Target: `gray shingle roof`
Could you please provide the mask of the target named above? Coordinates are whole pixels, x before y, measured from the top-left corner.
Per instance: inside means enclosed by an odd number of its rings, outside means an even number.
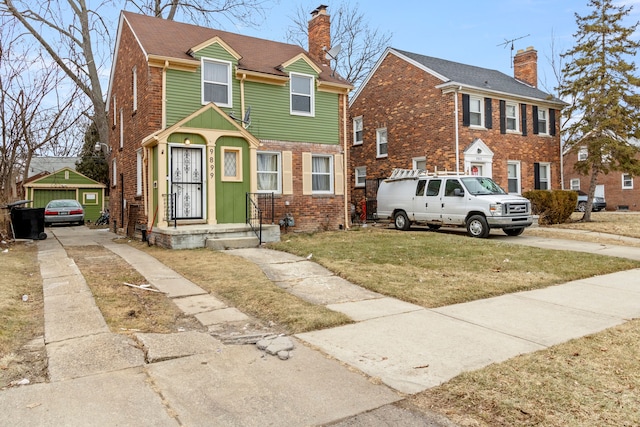
[[[495,91],[530,98],[538,99],[550,102],[558,102],[562,103],[562,101],[545,92],[517,80],[499,71],[464,64],[414,53],[397,49],[392,49],[396,52],[416,62],[440,75],[446,79],[443,83],[452,82],[485,90]]]

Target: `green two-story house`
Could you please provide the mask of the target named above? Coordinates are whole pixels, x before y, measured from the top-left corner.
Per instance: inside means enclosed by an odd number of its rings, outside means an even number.
[[[126,12],[121,14],[107,101],[111,131],[109,143],[111,183],[110,208],[115,230],[122,234],[143,228],[158,244],[175,247],[164,234],[243,224],[256,213],[252,202],[261,208],[263,221],[280,225],[287,230],[314,231],[320,229],[337,229],[347,225],[349,211],[345,176],[346,154],[346,120],[347,98],[352,86],[333,72],[325,52],[330,48],[329,17],[324,6],[315,10],[309,23],[309,52],[297,46]]]

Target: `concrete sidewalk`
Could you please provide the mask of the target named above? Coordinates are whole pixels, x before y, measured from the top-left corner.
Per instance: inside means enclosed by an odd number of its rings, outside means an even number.
[[[449,426],[453,424],[440,417],[412,413],[394,405],[407,393],[415,393],[442,383],[464,371],[472,370],[614,326],[640,315],[640,270],[635,270],[581,280],[549,288],[434,309],[427,309],[365,290],[342,279],[310,260],[264,248],[228,251],[257,263],[272,281],[300,298],[349,315],[356,323],[347,326],[301,334],[291,339],[295,346],[292,359],[282,361],[252,346],[226,345],[208,333],[195,331],[172,334],[135,334],[135,340],[109,331],[79,270],[63,249],[70,246],[101,245],[117,254],[134,266],[152,286],[165,293],[186,314],[195,316],[209,331],[226,322],[247,322],[249,317],[224,303],[148,255],[129,246],[113,243],[113,233],[81,227],[54,227],[51,238],[37,243],[45,294],[45,340],[49,363],[50,382],[0,391],[0,425],[232,425],[244,426],[281,425],[301,426],[330,424],[339,426],[392,425]],[[618,247],[574,241],[521,236],[504,241],[542,247],[585,251],[640,259],[640,248]]]

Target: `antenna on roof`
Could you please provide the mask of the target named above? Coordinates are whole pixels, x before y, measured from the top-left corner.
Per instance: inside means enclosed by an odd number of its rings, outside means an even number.
[[[336,61],[336,67],[335,66],[332,73],[332,77],[334,76],[335,72],[335,68],[337,67],[337,55],[340,53],[341,49],[341,44],[338,44],[330,49],[330,50],[326,52],[326,59],[330,60],[332,59]]]
[[[504,43],[499,44],[496,46],[503,46],[506,48],[510,43],[510,59],[511,67],[513,67],[513,59],[514,41],[516,41],[530,36],[530,34],[527,34],[527,35],[519,37],[509,40],[505,39]]]

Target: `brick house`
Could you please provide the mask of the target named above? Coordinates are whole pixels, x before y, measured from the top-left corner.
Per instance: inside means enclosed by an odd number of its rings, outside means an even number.
[[[358,206],[360,201],[367,198],[370,213],[377,188],[377,180],[388,177],[394,168],[425,169],[430,172],[449,171],[489,176],[511,193],[517,194],[534,189],[559,189],[561,184],[559,118],[563,102],[537,88],[537,52],[532,48],[519,51],[514,58],[514,77],[492,70],[388,48],[380,58],[367,78],[351,99],[349,114],[352,128],[349,152],[352,202]]]
[[[597,196],[604,197],[607,203],[607,210],[619,210],[640,211],[640,183],[637,178],[627,172],[614,171],[607,174],[599,174],[595,195]],[[590,180],[590,176],[584,176],[580,175],[575,171],[574,166],[578,161],[586,158],[588,154],[586,147],[576,146],[575,149],[566,152],[563,157],[564,173],[564,189],[581,190],[588,193]],[[628,143],[640,148],[640,140],[636,139],[630,139]]]
[[[111,155],[111,216],[119,233],[131,233],[133,223],[152,230],[157,239],[174,229],[186,231],[247,222],[247,199],[266,195],[272,200],[274,214],[269,220],[276,224],[289,213],[294,220],[286,224],[296,230],[339,229],[348,219],[347,187],[344,172],[346,164],[348,93],[353,87],[333,72],[324,52],[330,48],[330,20],[324,5],[313,11],[309,26],[309,52],[297,46],[126,12],[121,12],[107,100],[109,120],[112,125],[109,143]],[[157,243],[176,247],[170,240]]]

